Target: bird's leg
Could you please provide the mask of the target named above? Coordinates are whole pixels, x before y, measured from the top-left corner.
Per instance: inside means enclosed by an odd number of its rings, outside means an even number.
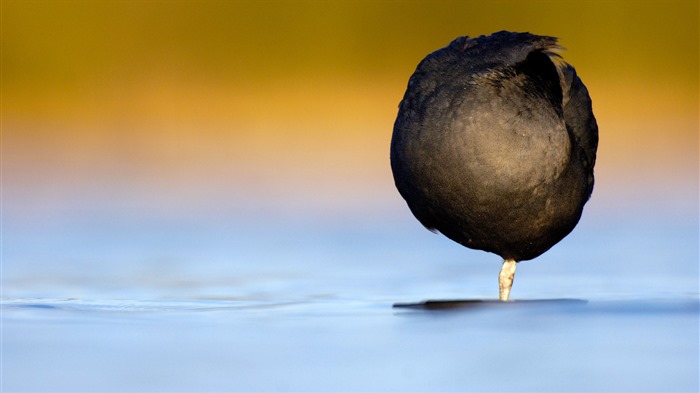
[[[505,259],[501,270],[499,274],[499,297],[501,301],[508,301],[509,296],[513,282],[515,272],[516,268],[516,261],[513,259]]]

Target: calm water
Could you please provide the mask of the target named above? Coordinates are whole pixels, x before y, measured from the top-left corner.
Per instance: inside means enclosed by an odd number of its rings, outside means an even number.
[[[337,219],[312,218],[164,220],[86,219],[52,225],[6,221],[3,244],[2,385],[3,392],[38,391],[44,392],[405,391],[698,392],[699,384],[698,228],[696,219],[629,220],[585,218],[573,234],[537,260],[519,264],[512,299],[584,299],[588,303],[559,301],[531,302],[445,310],[396,309],[391,304],[436,299],[495,299],[500,259],[490,254],[467,250],[440,236],[429,234],[407,215]]]

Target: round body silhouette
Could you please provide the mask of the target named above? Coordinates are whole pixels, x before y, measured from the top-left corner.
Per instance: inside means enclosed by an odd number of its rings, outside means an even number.
[[[417,219],[428,229],[439,232],[464,246],[494,253],[511,262],[514,273],[515,262],[534,258],[542,254],[572,231],[580,219],[584,205],[591,195],[594,182],[593,172],[598,141],[598,131],[588,92],[573,68],[559,57],[556,38],[504,31],[476,38],[460,37],[423,59],[410,79],[395,122],[391,144],[391,164],[396,187]]]

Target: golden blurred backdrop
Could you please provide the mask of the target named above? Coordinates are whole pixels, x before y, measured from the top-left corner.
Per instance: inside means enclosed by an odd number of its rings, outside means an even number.
[[[671,213],[697,214],[698,169],[699,1],[600,0],[596,1],[173,1],[3,0],[2,5],[2,159],[4,212],[28,220],[104,211],[141,215],[217,214],[222,211],[264,210],[274,215],[303,208],[321,214],[372,214],[389,210],[409,214],[394,189],[389,167],[388,152],[394,118],[409,76],[424,56],[460,35],[475,36],[505,29],[557,36],[567,50],[563,53],[589,88],[600,129],[599,160],[593,202],[601,213],[661,206]]]

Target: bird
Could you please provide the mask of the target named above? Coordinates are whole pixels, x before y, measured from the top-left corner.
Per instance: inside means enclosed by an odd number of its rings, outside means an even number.
[[[406,91],[400,103],[391,138],[390,163],[396,188],[413,214],[423,226],[469,248],[494,253],[504,261],[499,274],[499,300],[509,300],[517,263],[538,257],[568,235],[580,220],[584,206],[591,196],[594,184],[594,168],[598,143],[598,128],[588,91],[573,67],[563,60],[557,38],[522,32],[499,31],[489,35],[457,37],[446,46],[431,53],[424,58],[409,79]]]

